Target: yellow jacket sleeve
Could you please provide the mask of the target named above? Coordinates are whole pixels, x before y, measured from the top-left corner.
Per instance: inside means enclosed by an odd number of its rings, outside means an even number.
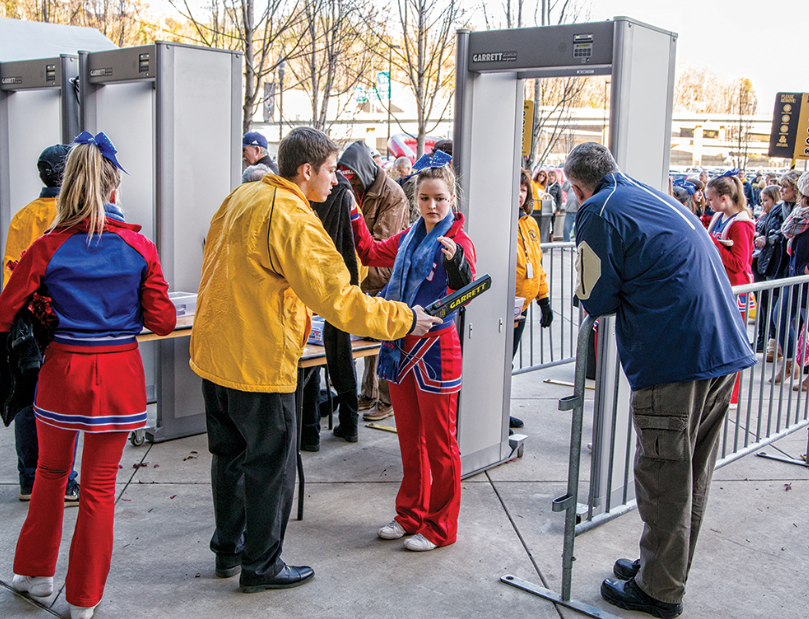
[[[405,304],[363,294],[359,287],[350,285],[350,276],[342,258],[314,213],[301,208],[276,211],[269,232],[270,263],[289,283],[292,290],[304,304],[340,330],[360,336],[386,340],[400,339],[408,333],[413,323],[413,311]]]

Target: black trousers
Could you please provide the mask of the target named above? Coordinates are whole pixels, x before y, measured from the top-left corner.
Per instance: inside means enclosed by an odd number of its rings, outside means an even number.
[[[327,365],[331,381],[338,395],[338,402],[334,405],[339,407],[339,424],[350,433],[357,429],[358,415],[357,381],[350,338],[349,334],[338,329],[327,322],[324,327],[324,345],[326,353]]]
[[[338,329],[329,323],[324,324],[323,338],[329,377],[338,397],[333,400],[334,409],[338,411],[338,424],[349,434],[356,433],[358,422],[358,407],[357,382],[350,338],[349,334]],[[304,373],[305,385],[303,391],[302,430],[302,445],[314,445],[319,443],[321,406],[328,406],[321,396],[320,382],[320,368],[308,368]]]
[[[217,385],[203,379],[203,394],[205,403],[209,450],[212,455],[212,489],[216,527],[210,545],[212,551],[221,555],[242,554],[242,575],[246,578],[277,575],[285,565],[281,558],[284,537],[291,510],[296,478],[296,446],[297,436],[294,394],[245,392]]]

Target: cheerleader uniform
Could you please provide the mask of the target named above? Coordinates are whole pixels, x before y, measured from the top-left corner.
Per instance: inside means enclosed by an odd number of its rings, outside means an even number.
[[[740,211],[729,217],[720,212],[715,213],[709,226],[708,230],[720,255],[730,282],[732,286],[748,284],[752,282],[752,261],[753,241],[755,233],[755,224],[745,211]],[[736,298],[743,322],[747,309],[747,293]],[[738,373],[731,398],[731,404],[737,405],[740,385],[740,377]],[[723,244],[721,240],[729,240],[733,242],[730,246]]]
[[[408,336],[394,342],[383,342],[378,367],[379,375],[389,380],[403,467],[403,478],[396,500],[396,520],[408,534],[421,534],[438,547],[456,542],[458,516],[460,508],[460,458],[456,435],[457,397],[461,387],[462,359],[454,312],[423,336]],[[466,285],[474,279],[475,257],[474,245],[463,230],[464,215],[450,213],[427,234],[423,219],[419,219],[412,227],[384,241],[376,242],[370,234],[356,205],[351,216],[358,255],[364,265],[393,268],[391,279],[381,295],[424,307],[454,290]],[[436,240],[439,235],[452,238],[458,248],[452,261],[446,260]]]
[[[61,538],[65,487],[72,464],[77,430],[85,431],[81,469],[82,489],[66,579],[66,601],[78,607],[93,607],[101,600],[112,554],[115,481],[121,454],[129,432],[146,426],[146,399],[144,373],[136,339],[144,325],[161,336],[173,331],[177,312],[171,303],[154,244],[138,233],[140,226],[125,223],[118,207],[105,204],[106,220],[103,233],[87,239],[88,222],[66,229],[59,229],[36,240],[21,258],[0,297],[0,331],[9,331],[16,315],[36,293],[50,299],[50,307],[59,323],[44,354],[34,405],[39,441],[39,459],[28,516],[19,535],[13,573],[33,577],[53,577]]]

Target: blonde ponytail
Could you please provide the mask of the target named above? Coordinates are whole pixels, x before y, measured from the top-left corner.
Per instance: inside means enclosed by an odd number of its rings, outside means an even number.
[[[102,156],[98,148],[93,144],[77,144],[72,147],[66,163],[61,191],[57,204],[57,214],[50,230],[60,227],[69,228],[87,220],[88,224],[88,244],[94,234],[102,234],[105,222],[104,202],[120,184],[120,173],[114,165]]]
[[[738,207],[740,211],[744,211],[752,220],[752,212],[747,205],[747,201],[744,192],[744,187],[742,181],[736,176],[731,177],[725,176],[712,178],[708,183],[707,188],[713,189],[719,196],[728,196],[731,201]]]

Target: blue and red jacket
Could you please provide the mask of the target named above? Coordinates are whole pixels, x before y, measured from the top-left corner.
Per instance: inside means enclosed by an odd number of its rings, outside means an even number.
[[[53,338],[62,349],[83,352],[103,353],[130,350],[137,347],[136,337],[145,326],[159,335],[170,334],[176,323],[176,310],[168,296],[168,286],[165,281],[154,244],[138,232],[142,226],[124,223],[114,206],[106,205],[107,214],[104,232],[88,241],[86,222],[67,229],[58,229],[37,239],[22,256],[0,298],[0,331],[9,331],[16,315],[36,291],[52,298],[51,306],[59,322]]]
[[[408,233],[409,228],[383,241],[376,241],[370,233],[356,204],[351,210],[351,219],[356,249],[363,265],[368,266],[392,268],[402,239]],[[445,296],[450,292],[447,275],[442,263],[443,254],[440,245],[436,250],[433,262],[433,269],[417,291],[414,304],[424,307]],[[461,213],[455,213],[454,222],[445,236],[463,248],[464,258],[470,267],[472,278],[474,279],[476,258],[474,245],[463,229],[464,217]],[[441,331],[454,323],[457,314],[456,310],[445,317],[443,323],[435,326],[430,332]]]
[[[412,370],[417,388],[424,392],[440,395],[455,393],[461,389],[462,379],[462,361],[459,338],[454,323],[457,311],[446,316],[444,320],[422,336],[407,336],[396,344],[402,349],[402,360],[395,383],[400,384],[406,375]],[[377,241],[371,236],[356,205],[351,212],[352,225],[357,253],[365,266],[393,267],[400,243],[409,230],[405,230],[386,240]],[[448,294],[451,290],[448,284],[448,276],[443,264],[443,253],[439,245],[433,259],[433,268],[418,289],[413,304],[424,307]],[[452,224],[445,236],[452,239],[458,246],[463,248],[463,260],[469,264],[470,277],[474,280],[476,257],[474,245],[463,229],[464,218],[462,214],[456,213]]]

